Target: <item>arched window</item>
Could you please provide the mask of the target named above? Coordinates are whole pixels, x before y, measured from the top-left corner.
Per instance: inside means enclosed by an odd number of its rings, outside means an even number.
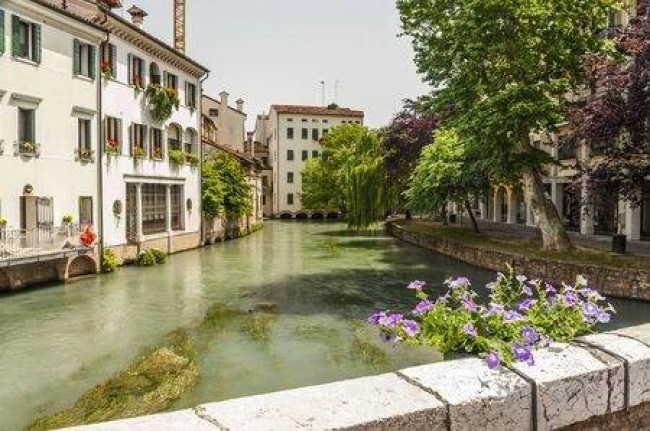
[[[191,128],[188,128],[185,133],[185,152],[193,154],[198,152],[198,136],[197,131]]]
[[[168,151],[178,151],[182,150],[182,143],[181,145],[182,140],[181,129],[178,125],[172,123],[168,126],[167,131]]]
[[[149,69],[150,81],[151,84],[156,84],[160,85],[161,83],[161,75],[160,70],[158,66],[155,62],[151,62],[150,65]]]

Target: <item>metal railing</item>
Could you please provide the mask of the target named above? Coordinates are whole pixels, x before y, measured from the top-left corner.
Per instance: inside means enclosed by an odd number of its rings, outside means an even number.
[[[44,226],[32,229],[28,229],[0,228],[0,262],[4,262],[21,259],[34,258],[50,255],[76,251],[85,248],[80,243],[80,227],[75,224],[60,226]]]

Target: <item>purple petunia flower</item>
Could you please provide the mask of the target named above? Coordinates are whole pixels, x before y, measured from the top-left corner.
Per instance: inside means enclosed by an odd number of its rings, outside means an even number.
[[[402,324],[402,328],[407,335],[411,337],[415,337],[419,332],[419,327],[417,323],[413,320],[405,320],[401,322]]]
[[[504,308],[501,304],[491,303],[488,309],[483,313],[483,317],[489,317],[493,315],[502,315],[504,312]]]
[[[611,314],[603,310],[600,310],[596,317],[599,323],[609,323],[611,319]]]
[[[414,314],[419,315],[424,315],[434,307],[434,303],[432,301],[428,300],[423,300],[417,304],[414,310]]]
[[[462,307],[466,309],[467,311],[474,312],[478,311],[478,306],[472,299],[469,295],[464,295],[461,299],[461,303]]]
[[[486,363],[489,369],[496,369],[500,367],[501,360],[497,352],[490,352],[486,357]]]
[[[526,282],[528,278],[524,275],[517,275],[516,278],[518,282],[523,284],[524,283]]]
[[[549,295],[554,295],[557,291],[555,287],[551,284],[550,283],[546,283],[545,287],[546,289],[546,293]]]
[[[524,341],[527,345],[532,345],[536,343],[540,340],[540,336],[532,327],[528,326],[522,329],[522,337]]]
[[[504,312],[504,320],[507,322],[511,322],[519,320],[520,320],[524,317],[521,314],[516,311],[512,310],[511,310]]]
[[[386,318],[386,312],[384,311],[378,311],[374,313],[368,318],[368,322],[372,324],[379,324],[382,320]]]
[[[525,284],[522,287],[522,291],[523,291],[525,295],[530,297],[533,296],[533,291],[531,287],[529,285]]]
[[[451,278],[445,281],[445,285],[446,284],[452,289],[454,289],[460,287],[466,287],[471,285],[471,284],[470,280],[466,277],[459,277],[457,278]]]
[[[402,322],[403,318],[403,314],[396,313],[392,313],[387,315],[385,319],[380,320],[380,324],[381,324],[388,327],[393,327],[399,323]]]
[[[468,322],[463,328],[463,332],[467,335],[474,337],[478,336],[478,333],[475,327],[472,322]]]
[[[577,305],[580,301],[578,296],[575,291],[570,290],[565,293],[564,298],[564,303],[569,307],[571,307]]]
[[[519,303],[518,310],[522,312],[527,312],[534,305],[536,301],[535,300],[527,299]]]
[[[449,293],[448,293],[443,296],[438,298],[437,303],[446,304],[449,302],[450,297]]]
[[[526,362],[530,365],[534,365],[534,359],[532,351],[528,348],[524,346],[519,343],[514,343],[513,348],[513,354],[517,362]]]
[[[583,318],[588,322],[592,322],[596,320],[600,311],[601,311],[599,307],[592,303],[588,302],[583,304],[582,309]]]
[[[414,290],[421,290],[426,284],[426,282],[418,280],[415,280],[408,284],[407,289]]]

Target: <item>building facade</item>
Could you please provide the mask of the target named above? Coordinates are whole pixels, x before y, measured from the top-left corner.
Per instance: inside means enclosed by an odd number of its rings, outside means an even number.
[[[202,98],[202,113],[216,125],[216,135],[213,142],[221,146],[226,146],[238,152],[245,153],[245,141],[246,137],[245,124],[247,116],[244,110],[244,100],[238,99],[235,107],[229,105],[229,94],[224,91],[220,93],[219,100],[204,94]]]
[[[310,213],[304,210],[301,204],[302,182],[302,172],[307,161],[321,156],[322,152],[321,140],[332,128],[344,124],[363,124],[364,116],[363,111],[348,109],[333,104],[326,107],[291,105],[272,105],[268,114],[258,116],[255,131],[255,141],[261,143],[267,150],[268,163],[272,169],[270,188],[270,193],[264,193],[265,208],[270,216],[288,218],[293,217],[308,218]],[[323,212],[317,212],[318,216],[323,216]]]

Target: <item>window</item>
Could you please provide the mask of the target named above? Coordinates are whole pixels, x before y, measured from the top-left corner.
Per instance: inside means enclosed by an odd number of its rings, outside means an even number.
[[[145,69],[144,60],[136,56],[129,54],[128,67],[129,65],[129,77],[128,84],[139,87],[144,89],[144,73]]]
[[[287,120],[288,122],[292,122],[295,120],[292,118],[288,118]]]
[[[360,126],[361,122],[360,120],[356,120],[355,122],[358,126],[359,124]]]
[[[330,122],[328,121],[330,120],[324,119],[323,118],[322,123],[326,124]]]
[[[131,156],[135,157],[140,158],[145,156],[145,148],[146,133],[147,127],[141,124],[135,124],[135,123],[131,125],[130,135],[131,149]]]
[[[105,148],[106,152],[114,154],[121,154],[122,134],[122,120],[112,117],[107,117],[105,121],[105,135],[106,133]]]
[[[177,126],[173,125],[168,129],[168,150],[170,151],[174,150],[175,151],[181,151],[181,131]]]
[[[269,178],[265,176],[263,177],[262,178],[262,185],[264,186],[268,186],[269,182],[268,179]]]
[[[93,198],[88,196],[79,197],[79,221],[80,225],[93,225]]]
[[[80,155],[85,155],[92,150],[92,141],[91,120],[87,119],[79,118],[78,121],[78,147]]]
[[[269,164],[268,157],[263,157],[261,158],[263,166],[268,166]]]
[[[168,88],[172,88],[173,89],[178,90],[178,77],[174,74],[168,72],[164,72],[164,86]]]
[[[160,85],[161,83],[161,78],[160,69],[156,62],[152,62],[149,66],[149,81],[151,84]]]
[[[183,211],[182,213],[183,205],[183,186],[179,185],[174,185],[170,187],[171,201],[171,222],[172,230],[177,231],[183,230]]]
[[[94,79],[96,74],[95,68],[96,58],[96,50],[94,46],[75,39],[74,42],[74,57],[73,61],[74,69],[74,74],[78,76],[83,76]]]
[[[287,175],[287,183],[289,184],[293,184],[294,182],[294,173],[292,172],[288,172]]]
[[[143,234],[148,235],[165,232],[167,227],[167,209],[166,186],[163,184],[143,184],[141,189],[142,197],[142,230]]]
[[[308,121],[308,119],[304,118],[300,120],[303,122],[301,123],[307,123]]]
[[[287,139],[294,139],[294,129],[292,128],[287,128]]]
[[[312,130],[312,140],[317,141],[319,140],[319,130],[315,128],[313,129]]]
[[[319,156],[319,151],[317,150],[313,150],[312,153],[312,158],[318,158]]]
[[[102,47],[102,57],[100,67],[102,73],[105,76],[115,79],[117,74],[117,49],[115,45],[109,43],[105,43]]]
[[[32,109],[18,108],[18,139],[20,145],[27,143],[35,144],[35,111]]]
[[[161,160],[164,158],[163,141],[163,131],[156,128],[151,128],[151,142],[150,140],[151,147],[150,153],[152,159]]]
[[[294,194],[290,193],[288,194],[287,195],[287,204],[289,205],[293,205],[294,203]]]
[[[309,154],[308,150],[302,150],[302,161],[304,161],[308,160],[308,154]]]
[[[293,161],[294,159],[294,151],[292,150],[288,150],[287,153],[287,160],[289,161]]]
[[[41,60],[41,26],[38,24],[27,22],[14,15],[12,18],[13,56],[15,57],[29,60],[39,64]]]
[[[219,113],[219,110],[215,108],[211,108],[210,110],[209,108],[209,116],[212,117],[218,117]]]
[[[188,82],[186,82],[185,91],[186,106],[191,109],[196,109],[197,105],[197,101],[196,86],[195,84]]]
[[[306,128],[302,128],[302,134],[301,136],[303,140],[307,140],[309,137],[309,130]]]

